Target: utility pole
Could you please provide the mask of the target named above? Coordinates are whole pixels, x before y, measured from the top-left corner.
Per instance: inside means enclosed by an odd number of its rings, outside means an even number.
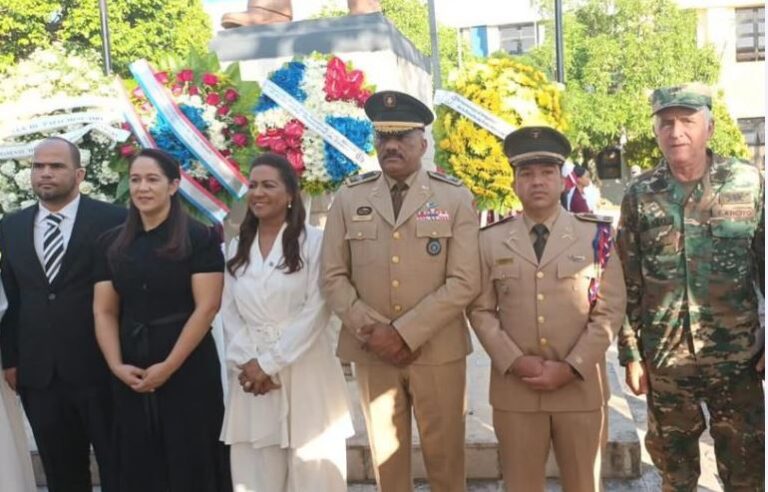
[[[563,30],[562,7],[562,0],[555,0],[555,29],[556,51],[556,78],[559,83],[564,84],[565,82],[564,63]]]
[[[106,0],[99,0],[101,31],[103,58],[103,68],[105,75],[109,76],[112,72],[111,59],[111,51],[108,18],[108,12]]]
[[[430,36],[431,42],[431,61],[433,81],[434,89],[438,89],[442,88],[439,50],[438,33],[435,9],[434,0],[428,0],[427,2],[429,15]]]

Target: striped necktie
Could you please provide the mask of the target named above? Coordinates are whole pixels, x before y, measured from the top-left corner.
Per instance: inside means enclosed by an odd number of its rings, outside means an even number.
[[[64,217],[60,214],[52,213],[45,218],[47,226],[44,236],[43,243],[43,263],[45,274],[51,284],[59,271],[64,253],[64,238],[61,230],[60,225]]]

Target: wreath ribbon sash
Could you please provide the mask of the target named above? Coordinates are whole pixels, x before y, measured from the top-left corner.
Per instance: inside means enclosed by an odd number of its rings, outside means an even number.
[[[129,68],[150,102],[158,112],[158,116],[166,120],[176,136],[197,158],[200,162],[222,185],[230,194],[239,199],[248,192],[248,182],[241,172],[221,155],[217,149],[213,147],[206,137],[190,122],[173,100],[166,88],[155,79],[154,72],[147,61],[142,59],[131,64]]]
[[[192,178],[182,169],[179,192],[197,209],[214,222],[222,223],[229,212],[229,208]],[[125,117],[138,141],[143,148],[158,148],[154,140],[142,123],[133,106],[130,102],[120,82],[116,80],[115,84],[120,98],[120,105]]]
[[[434,97],[434,105],[445,105],[473,121],[481,127],[487,130],[502,139],[503,139],[516,128],[473,102],[454,92],[443,90],[436,90]]]
[[[313,113],[297,100],[279,86],[270,80],[266,80],[262,86],[262,93],[270,98],[291,114],[308,128],[316,133],[326,142],[335,148],[360,167],[362,171],[378,169],[378,165],[374,158],[362,150],[341,133],[330,125],[321,117]]]

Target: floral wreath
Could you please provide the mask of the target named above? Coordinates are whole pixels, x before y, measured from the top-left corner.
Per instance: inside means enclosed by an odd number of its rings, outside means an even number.
[[[70,140],[80,149],[81,163],[87,173],[80,186],[81,193],[103,201],[114,202],[120,177],[117,171],[123,159],[115,147],[129,135],[122,127],[124,118],[111,107],[117,95],[112,79],[103,75],[99,62],[94,55],[68,52],[58,43],[49,48],[37,50],[27,58],[9,69],[0,88],[0,104],[3,108],[3,124],[0,130],[0,210],[0,216],[35,203],[36,199],[31,187],[31,152],[36,142],[49,136],[58,136]],[[40,126],[41,130],[33,132],[27,125],[37,125],[58,115],[59,122]],[[87,122],[75,119],[89,115],[99,120]]]
[[[373,128],[362,108],[374,89],[366,83],[364,73],[337,57],[314,54],[302,59],[296,59],[271,74],[268,78],[311,112],[322,116],[326,124],[338,131],[367,154],[373,154]],[[314,195],[336,189],[346,177],[355,174],[360,170],[359,166],[313,131],[307,129],[304,124],[266,95],[262,94],[255,108],[254,131],[256,145],[261,149],[283,155],[290,161],[300,178],[302,190]]]
[[[461,72],[453,74],[447,88],[461,95],[500,118],[516,127],[531,125],[544,125],[563,130],[566,125],[561,104],[561,89],[538,70],[507,57],[493,57],[481,62],[469,63]],[[448,173],[460,178],[473,194],[479,210],[493,210],[503,213],[519,208],[519,201],[512,189],[513,174],[503,150],[503,140],[446,106],[439,106],[433,130],[436,146],[436,163]]]
[[[221,72],[216,54],[199,55],[193,52],[186,61],[172,62],[170,67],[155,73],[155,79],[169,89],[173,100],[183,114],[220,154],[241,171],[246,172],[250,163],[257,153],[252,144],[251,128],[253,117],[250,110],[259,98],[259,85],[255,82],[241,80],[237,62]],[[134,80],[126,82],[132,102],[140,120],[159,148],[167,152],[177,159],[185,172],[218,200],[230,204],[234,199],[188,148],[180,141],[167,122],[158,112]],[[134,140],[120,148],[122,155],[129,157],[138,151],[140,145]],[[127,191],[127,175],[123,179],[125,183],[121,188],[124,196]],[[122,172],[127,174],[127,166]]]

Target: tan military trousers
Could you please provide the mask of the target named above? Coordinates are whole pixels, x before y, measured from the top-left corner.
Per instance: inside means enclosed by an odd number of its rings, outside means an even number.
[[[464,453],[466,399],[465,395],[466,375],[466,359],[460,360],[439,365],[413,365],[402,369],[386,364],[355,364],[356,374],[362,407],[364,412],[373,459],[377,484],[381,492],[412,492],[411,455],[412,432],[411,427],[411,408],[414,413],[419,433],[423,456],[432,492],[464,492],[466,487]]]
[[[603,409],[586,412],[517,412],[494,410],[493,421],[499,444],[503,478],[507,492],[543,492],[546,484],[545,469],[551,444],[554,450],[560,473],[560,481],[564,492],[598,492],[602,490],[600,477],[601,469],[601,453],[607,441],[607,410]]]

